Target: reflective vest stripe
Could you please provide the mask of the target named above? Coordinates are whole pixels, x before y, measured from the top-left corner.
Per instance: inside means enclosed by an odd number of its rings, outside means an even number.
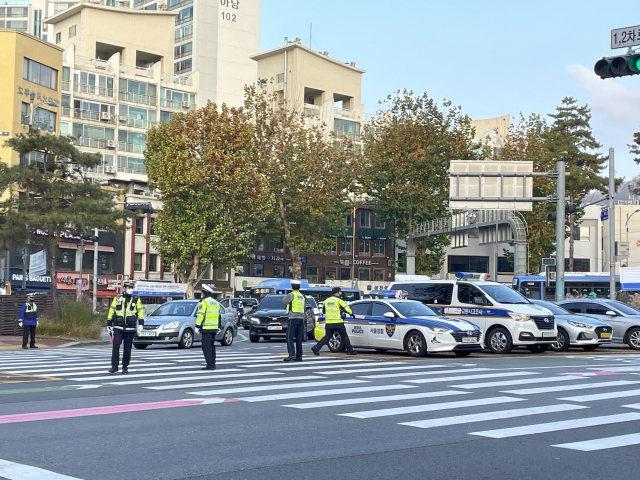
[[[295,313],[303,313],[305,310],[305,298],[300,292],[294,291],[292,293],[293,297],[292,301],[287,305],[287,311]]]
[[[34,303],[26,303],[26,308],[24,318],[26,320],[33,320],[37,318],[37,305]]]

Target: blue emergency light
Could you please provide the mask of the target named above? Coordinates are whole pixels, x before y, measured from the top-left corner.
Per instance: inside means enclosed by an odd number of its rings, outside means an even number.
[[[483,281],[489,279],[490,275],[482,273],[481,273],[456,272],[458,273],[455,273],[455,277],[459,279],[475,279]]]

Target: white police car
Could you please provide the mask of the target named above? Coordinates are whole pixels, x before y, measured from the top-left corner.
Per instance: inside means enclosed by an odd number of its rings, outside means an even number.
[[[353,317],[347,316],[344,321],[351,344],[357,348],[372,348],[382,353],[388,350],[405,350],[412,356],[418,357],[437,352],[452,352],[459,356],[466,356],[473,352],[482,350],[482,333],[479,327],[466,320],[439,316],[431,309],[418,301],[395,299],[370,299],[353,302],[349,304],[353,312]],[[337,331],[328,342],[329,349],[334,352],[344,351],[344,342]],[[317,323],[315,333],[318,340],[324,335],[324,318]]]

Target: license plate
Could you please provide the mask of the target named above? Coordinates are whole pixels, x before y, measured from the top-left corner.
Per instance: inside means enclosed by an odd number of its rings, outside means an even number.
[[[463,337],[462,340],[463,343],[472,343],[476,342],[476,339],[473,337]]]
[[[600,336],[600,338],[611,338],[611,333],[601,333]]]
[[[145,337],[151,337],[156,336],[156,333],[154,332],[143,332],[145,331],[138,333],[138,336]]]
[[[542,336],[545,337],[556,337],[556,333],[554,332],[542,332]]]
[[[280,325],[270,325],[272,326],[268,326],[268,330],[281,330],[284,328]]]

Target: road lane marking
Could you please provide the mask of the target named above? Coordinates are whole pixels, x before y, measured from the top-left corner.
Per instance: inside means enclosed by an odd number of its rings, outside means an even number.
[[[459,368],[457,369],[448,370],[428,371],[422,372],[418,371],[401,373],[385,374],[365,375],[361,375],[357,377],[359,378],[377,379],[392,378],[414,376],[420,376],[437,375],[453,373],[478,372],[481,371],[495,371],[491,368]],[[453,365],[447,365],[447,367],[451,367]],[[537,373],[527,373],[532,375]],[[460,378],[458,377],[452,377],[455,378]]]
[[[357,380],[353,379],[351,380],[325,381],[296,383],[281,385],[264,385],[260,386],[213,390],[192,392],[188,392],[189,394],[206,396],[213,395],[221,395],[252,392],[278,390],[291,389],[295,388],[316,387],[355,384],[366,383],[370,383],[364,380]]]
[[[451,385],[450,388],[455,388],[472,389],[476,388],[499,387],[513,385],[517,385],[535,383],[543,383],[567,381],[583,380],[587,377],[578,377],[564,376],[561,377],[530,378],[517,380],[512,380],[493,382],[477,383],[457,385]]]
[[[581,428],[612,424],[640,420],[640,413],[626,413],[622,414],[592,417],[538,424],[522,426],[468,433],[472,435],[494,438],[506,438],[529,435]]]
[[[302,403],[297,404],[281,405],[285,407],[300,409],[305,409],[320,408],[336,406],[383,402],[397,401],[401,401],[422,398],[431,398],[469,394],[472,392],[465,392],[450,390],[445,391],[424,392],[412,394],[392,395],[373,397],[365,397],[314,402]]]
[[[475,414],[471,414],[448,417],[408,422],[400,423],[400,425],[404,425],[421,428],[429,428],[487,421],[492,420],[501,420],[532,415],[552,413],[569,411],[587,408],[590,407],[565,404],[558,404],[539,407],[533,407],[518,409],[505,410]]]
[[[321,390],[275,394],[238,398],[238,400],[249,402],[259,402],[313,397],[322,396],[339,395],[390,390],[398,390],[417,387],[406,385],[384,385],[380,386],[359,387],[339,389]]]
[[[230,378],[255,377],[256,375],[263,376],[278,376],[284,374],[277,372],[243,373],[226,373],[228,370],[223,374],[213,374],[209,371],[196,372],[200,374],[196,376],[179,376],[167,378],[155,378],[151,379],[111,381],[104,382],[105,384],[121,386],[132,385],[141,385],[159,383],[166,383],[196,380],[203,380],[203,377],[210,380]],[[262,381],[275,381],[278,379],[270,379]],[[172,385],[168,388],[181,388]],[[113,376],[108,376],[107,379],[113,379]],[[251,381],[258,381],[256,378]],[[128,377],[121,376],[121,378],[126,378]],[[206,373],[210,373],[207,377]]]
[[[550,386],[538,388],[525,389],[502,391],[500,392],[503,393],[525,395],[542,393],[563,391],[582,390],[580,389],[600,388],[613,387],[631,385],[640,383],[640,381],[610,381],[612,382],[588,383],[581,383],[576,385],[572,385]]]
[[[54,472],[31,466],[8,461],[0,459],[0,476],[9,480],[81,480],[81,479],[56,473]]]
[[[506,373],[495,373],[476,375],[453,376],[433,378],[408,380],[402,380],[403,382],[415,384],[423,384],[443,382],[448,382],[466,380],[470,380],[490,378],[498,378],[519,376],[538,375],[536,372],[508,372]],[[371,378],[367,376],[362,378]],[[455,374],[455,371],[450,372]]]
[[[325,365],[312,365],[302,366],[298,365],[289,367],[276,368],[276,370],[281,371],[287,371],[310,370],[315,369],[319,370],[321,369],[344,368],[356,368],[361,367],[365,364],[369,364],[378,365],[379,363],[375,361],[371,360],[358,360],[356,361],[344,361],[349,363],[344,364],[336,362],[336,364],[333,363]],[[351,365],[352,362],[355,365]]]
[[[640,444],[640,433],[631,434],[597,439],[570,443],[551,445],[555,447],[588,452],[634,445]]]
[[[180,371],[163,372],[153,373],[129,373],[125,378],[143,378],[161,376],[166,376],[184,374],[205,376],[208,375],[217,378],[221,378],[221,376],[213,375],[211,371],[199,370],[193,372],[193,369],[185,370],[184,367],[180,367]],[[89,381],[112,380],[115,376],[111,374],[104,375],[93,377],[71,378],[67,378],[64,380],[68,380],[82,382]],[[226,369],[218,371],[221,373],[232,372],[245,372],[241,369]],[[174,377],[184,379],[188,377]],[[242,375],[246,375],[244,374],[237,374],[234,376]],[[254,373],[253,375],[258,375],[258,373]],[[174,380],[165,380],[169,382]],[[140,371],[136,369],[134,372]],[[266,374],[265,372],[260,374]]]
[[[585,402],[618,398],[623,398],[627,397],[640,396],[640,388],[635,390],[622,391],[614,392],[609,392],[597,394],[579,396],[567,397],[559,398],[559,400],[576,402]]]
[[[374,418],[388,416],[401,415],[411,413],[417,413],[469,407],[498,404],[514,402],[525,401],[525,399],[509,397],[489,397],[489,398],[452,402],[432,404],[383,409],[356,412],[339,414],[337,415],[363,419],[368,418]]]
[[[411,370],[427,370],[434,367],[427,365],[410,365],[412,366],[407,366],[389,367],[385,366],[370,368],[355,369],[348,372],[326,372],[327,375],[337,375],[347,373],[364,373],[380,371],[381,372],[389,372]],[[406,364],[406,361],[401,363]],[[435,375],[439,372],[434,372]]]
[[[171,385],[148,387],[143,387],[147,389],[162,390],[167,390],[191,388],[208,387],[214,386],[233,385],[249,384],[253,383],[284,382],[303,380],[321,379],[325,377],[310,375],[305,376],[283,377],[279,377],[260,379],[262,378],[255,379],[218,382],[215,381],[211,382],[205,382],[181,385]],[[178,381],[183,379],[177,379]]]

